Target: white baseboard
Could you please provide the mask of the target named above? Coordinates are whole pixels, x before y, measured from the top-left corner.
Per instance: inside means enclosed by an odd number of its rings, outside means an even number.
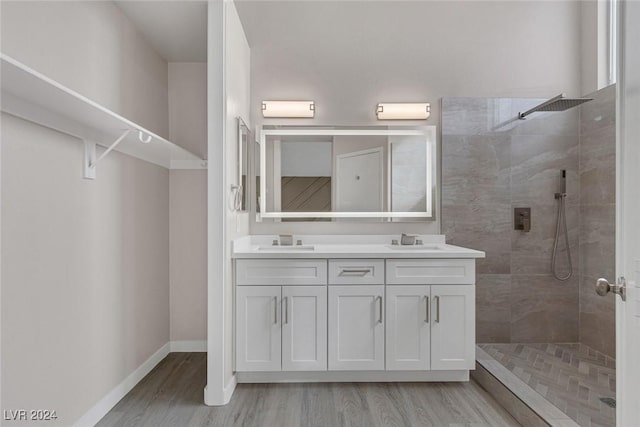
[[[237,385],[237,376],[234,374],[227,385],[225,386],[224,393],[224,404],[226,405],[230,400],[234,392]]]
[[[322,382],[451,382],[469,382],[469,370],[453,370],[441,371],[435,370],[433,371],[308,371],[310,372],[301,371],[241,372],[236,373],[237,383],[299,383]]]
[[[97,423],[137,384],[160,362],[171,352],[207,352],[207,347],[206,341],[172,341],[165,344],[98,402],[77,421],[72,427],[92,427]],[[235,387],[235,375],[233,379],[234,382],[230,394],[232,394]]]
[[[166,343],[121,382],[104,397],[99,401],[77,421],[73,425],[73,427],[93,427],[141,380],[161,361],[170,353],[170,343]]]
[[[170,352],[207,352],[207,340],[194,340],[192,341],[170,341]]]
[[[206,406],[223,406],[227,404],[230,400],[234,392],[237,385],[237,376],[234,374],[224,389],[210,390],[208,385],[204,388],[204,398]]]

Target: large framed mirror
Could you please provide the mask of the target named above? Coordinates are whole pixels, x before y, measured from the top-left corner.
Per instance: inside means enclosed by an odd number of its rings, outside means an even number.
[[[257,221],[430,221],[435,220],[436,185],[437,167],[435,126],[408,128],[369,127],[365,128],[330,127],[281,127],[264,127],[259,130],[259,149],[256,153],[256,217]]]

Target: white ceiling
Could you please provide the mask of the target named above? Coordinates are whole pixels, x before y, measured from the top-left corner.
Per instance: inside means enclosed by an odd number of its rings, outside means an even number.
[[[140,33],[167,62],[206,62],[207,56],[207,2],[190,0],[162,1],[145,1],[115,0],[116,4],[131,21]]]

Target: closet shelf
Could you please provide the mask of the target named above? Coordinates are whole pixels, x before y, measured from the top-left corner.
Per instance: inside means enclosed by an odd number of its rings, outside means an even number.
[[[2,111],[76,137],[85,141],[85,146],[93,144],[109,147],[123,137],[112,149],[169,169],[205,169],[208,163],[194,154],[91,100],[0,52],[1,82],[1,107]],[[91,168],[95,171],[95,165]]]

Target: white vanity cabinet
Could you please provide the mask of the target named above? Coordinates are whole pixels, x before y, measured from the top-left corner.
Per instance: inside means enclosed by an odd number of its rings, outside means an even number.
[[[327,305],[326,260],[237,260],[236,265],[235,307],[236,371],[243,372],[288,371],[314,371],[327,369]]]
[[[281,371],[281,343],[282,335],[279,308],[281,297],[281,286],[237,286],[236,291],[236,326],[236,371]]]
[[[431,286],[422,285],[397,286],[387,286],[386,294],[386,370],[425,370],[430,369],[431,327]]]
[[[471,285],[433,285],[431,289],[432,311],[431,338],[431,370],[447,370],[474,369],[475,365],[475,287]]]
[[[384,339],[384,285],[342,285],[329,287],[329,370],[385,370],[384,355],[385,350]]]
[[[327,369],[327,286],[282,286],[282,371],[322,371]]]
[[[388,258],[321,258],[300,256],[252,257],[235,259],[235,367],[240,382],[305,381],[467,381],[469,370],[475,369],[475,258],[437,258],[399,257],[391,252]]]
[[[401,370],[425,369],[436,370],[466,370],[475,368],[475,259],[394,259],[386,261],[387,304],[389,323],[387,327],[387,370]]]

